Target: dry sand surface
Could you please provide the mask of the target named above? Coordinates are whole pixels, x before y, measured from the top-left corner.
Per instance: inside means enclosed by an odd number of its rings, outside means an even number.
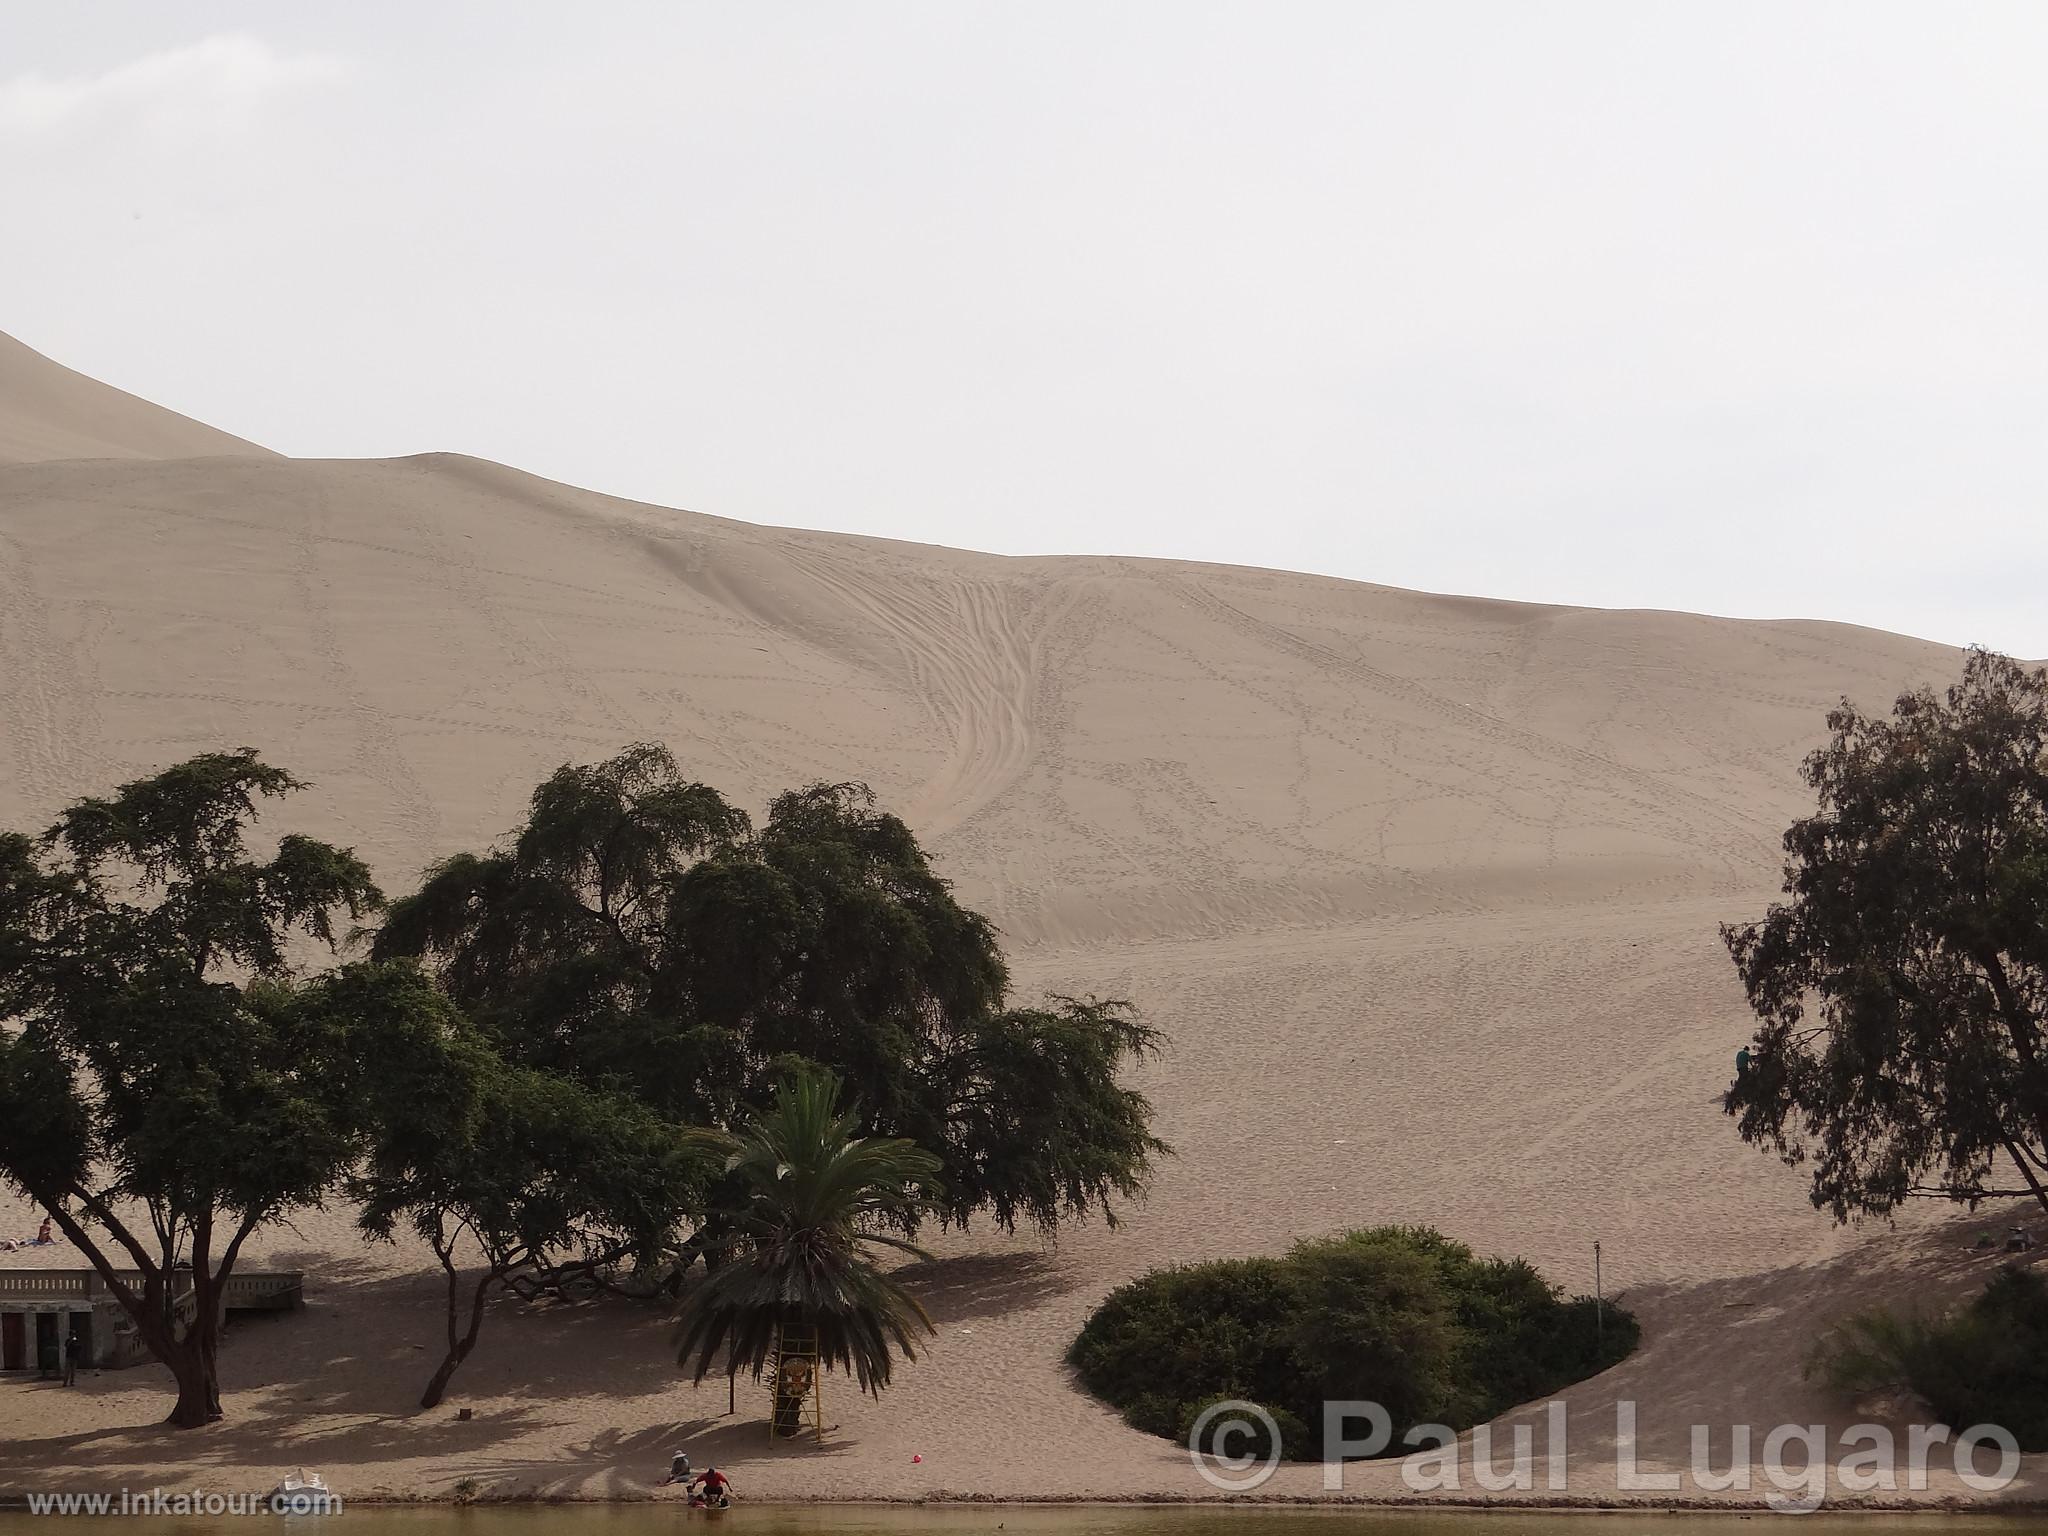
[[[1839,1233],[1806,1205],[1802,1176],[1740,1145],[1716,1106],[1747,1018],[1715,925],[1759,912],[1775,889],[1778,833],[1807,800],[1794,770],[1838,695],[1881,706],[1901,685],[1954,673],[1955,652],[1867,629],[1482,602],[1276,572],[1115,558],[1014,559],[737,523],[608,499],[458,456],[375,462],[284,461],[105,389],[0,340],[0,458],[61,460],[0,466],[0,825],[37,827],[65,800],[208,748],[248,743],[316,782],[290,824],[356,846],[397,889],[433,858],[503,832],[545,770],[652,737],[743,804],[816,777],[866,779],[916,826],[965,898],[1001,924],[1023,986],[1128,996],[1174,1043],[1142,1079],[1178,1152],[1123,1230],[1077,1229],[1054,1249],[981,1231],[947,1240],[918,1280],[941,1336],[879,1404],[827,1383],[828,1444],[771,1451],[755,1393],[726,1419],[724,1383],[690,1390],[665,1354],[665,1321],[624,1306],[499,1311],[443,1410],[415,1412],[440,1320],[421,1254],[358,1244],[345,1211],[309,1212],[251,1257],[309,1271],[307,1312],[235,1327],[223,1352],[230,1422],[187,1435],[159,1429],[166,1378],[151,1367],[55,1386],[0,1384],[0,1488],[183,1470],[218,1485],[305,1463],[346,1492],[446,1493],[465,1476],[491,1491],[600,1496],[644,1491],[677,1445],[727,1466],[748,1496],[1204,1495],[1183,1454],[1130,1430],[1072,1386],[1060,1357],[1081,1320],[1110,1287],[1158,1263],[1261,1252],[1354,1224],[1425,1220],[1487,1252],[1523,1253],[1573,1289],[1590,1289],[1592,1242],[1647,1327],[1636,1358],[1572,1393],[1572,1497],[1613,1497],[1614,1399],[1638,1398],[1645,1463],[1684,1458],[1689,1423],[1753,1424],[1854,1418],[1801,1381],[1798,1361],[1818,1325],[1870,1296],[1955,1295],[1983,1273],[1953,1221]],[[1385,1467],[1352,1472],[1350,1493],[1400,1494]],[[0,1198],[0,1235],[31,1228],[34,1212]],[[1294,1468],[1270,1491],[1316,1493],[1318,1469]]]
[[[13,338],[0,333],[0,464],[86,458],[169,458],[226,455],[270,456],[267,450],[113,388],[53,362]]]

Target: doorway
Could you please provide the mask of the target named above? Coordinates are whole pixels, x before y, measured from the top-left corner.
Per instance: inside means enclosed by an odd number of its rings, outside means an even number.
[[[26,1356],[26,1333],[23,1314],[19,1312],[0,1313],[0,1370],[19,1371],[27,1369]]]

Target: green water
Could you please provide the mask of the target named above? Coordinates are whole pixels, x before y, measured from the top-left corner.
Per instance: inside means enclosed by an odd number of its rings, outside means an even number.
[[[361,1507],[341,1515],[290,1520],[291,1536],[591,1536],[687,1536],[700,1531],[725,1536],[1068,1536],[1225,1536],[1225,1532],[1250,1532],[1254,1536],[1628,1536],[1733,1536],[1738,1524],[1751,1520],[1774,1526],[1773,1536],[1807,1536],[2033,1536],[2048,1532],[2048,1519],[1957,1516],[1804,1516],[1514,1512],[1404,1512],[1252,1508],[1120,1507],[1025,1507],[751,1506],[706,1516],[666,1503],[607,1506],[520,1506],[458,1509]],[[69,1517],[60,1520],[0,1512],[0,1536],[47,1535],[54,1529],[90,1536],[145,1529],[163,1536],[219,1536],[238,1530],[276,1529],[275,1517],[205,1520]]]

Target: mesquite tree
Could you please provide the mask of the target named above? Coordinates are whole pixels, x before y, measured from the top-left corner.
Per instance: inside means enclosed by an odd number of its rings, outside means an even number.
[[[865,1136],[907,1139],[940,1157],[938,1216],[956,1225],[983,1211],[1007,1229],[1022,1221],[1046,1230],[1139,1195],[1153,1159],[1167,1149],[1150,1131],[1151,1105],[1118,1080],[1124,1067],[1158,1049],[1161,1037],[1120,1003],[1054,997],[1035,1010],[1007,1006],[1008,974],[991,924],[957,902],[908,827],[857,784],[816,785],[776,797],[759,829],[709,787],[684,780],[666,749],[641,744],[602,764],[562,768],[534,791],[527,820],[507,845],[439,864],[417,893],[394,903],[375,945],[379,956],[419,957],[515,1063],[630,1092],[669,1122],[732,1129],[770,1110],[789,1074],[818,1068],[841,1080]],[[730,1187],[714,1198],[709,1240],[723,1230],[720,1213],[745,1193]]]
[[[1866,716],[1846,701],[1827,718],[1832,739],[1804,764],[1820,808],[1786,832],[1785,896],[1760,922],[1722,930],[1761,1025],[1725,1104],[1746,1140],[1812,1166],[1812,1200],[1839,1219],[1889,1212],[1907,1198],[1926,1196],[1971,1203],[1996,1195],[2030,1195],[2048,1209],[2048,745],[2048,675],[1991,652],[1972,651],[1956,686],[1901,695],[1888,718]]]
[[[443,1000],[405,968],[358,968],[301,985],[290,982],[287,943],[295,932],[332,946],[338,915],[360,916],[379,904],[367,868],[348,851],[288,835],[260,862],[244,846],[258,797],[278,798],[304,786],[247,750],[205,755],[70,807],[42,839],[0,835],[0,1174],[42,1206],[98,1273],[153,1355],[172,1371],[179,1395],[169,1422],[188,1428],[221,1416],[216,1357],[224,1292],[251,1235],[296,1207],[319,1203],[368,1144],[369,1065],[390,1066],[432,1049]]]
[[[437,1071],[430,1070],[419,1089],[396,1078],[389,1083],[380,1144],[351,1188],[361,1203],[360,1226],[369,1237],[391,1240],[402,1223],[424,1239],[442,1268],[445,1284],[445,1351],[420,1399],[423,1409],[439,1405],[455,1372],[476,1348],[490,1299],[506,1290],[598,1288],[620,1260],[655,1260],[687,1214],[699,1208],[724,1138],[665,1124],[633,1099],[504,1062],[471,1037],[458,1043],[463,1090],[452,1102]]]

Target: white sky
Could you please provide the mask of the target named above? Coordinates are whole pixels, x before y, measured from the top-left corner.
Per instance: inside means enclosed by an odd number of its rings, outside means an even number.
[[[2048,4],[1832,3],[1197,3],[437,4],[103,0],[0,12],[0,327],[70,365],[292,454],[352,456],[458,449],[601,490],[748,519],[1019,552],[1133,552],[1302,569],[1420,588],[1552,601],[1834,618],[2048,656]]]

